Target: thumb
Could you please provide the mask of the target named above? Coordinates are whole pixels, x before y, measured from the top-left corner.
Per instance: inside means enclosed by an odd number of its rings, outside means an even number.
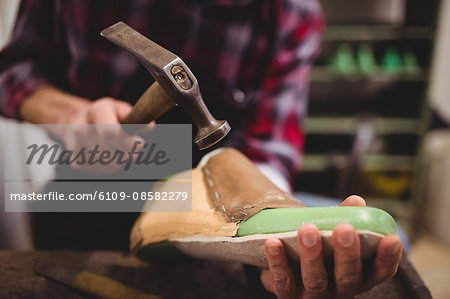
[[[119,121],[123,120],[131,111],[133,108],[133,106],[127,102],[119,101],[115,101],[115,110],[117,117]],[[149,132],[153,130],[155,127],[155,121],[150,122],[144,126],[139,126],[139,129],[136,129],[136,132],[132,132],[135,133],[144,134]]]
[[[366,206],[366,202],[365,201],[362,197],[356,195],[352,195],[348,197],[339,205],[342,206],[353,206],[364,207]]]

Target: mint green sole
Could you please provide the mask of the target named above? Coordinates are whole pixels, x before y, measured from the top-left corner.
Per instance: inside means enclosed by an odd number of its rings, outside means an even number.
[[[302,225],[308,223],[315,224],[319,230],[332,230],[337,225],[341,223],[346,223],[350,224],[357,230],[362,230],[371,231],[383,235],[396,234],[397,232],[394,220],[387,212],[379,209],[367,207],[314,207],[310,208],[288,208],[266,209],[261,211],[244,221],[238,223],[238,230],[236,236],[240,237],[257,234],[269,234],[287,232],[296,230]]]

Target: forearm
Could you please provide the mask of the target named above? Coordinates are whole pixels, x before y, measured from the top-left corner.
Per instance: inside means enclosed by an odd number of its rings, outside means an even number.
[[[73,119],[73,116],[88,107],[90,101],[87,99],[69,94],[55,87],[47,85],[39,88],[24,99],[19,106],[19,112],[21,117],[25,120],[32,123],[51,124],[57,124],[66,123],[68,119]]]

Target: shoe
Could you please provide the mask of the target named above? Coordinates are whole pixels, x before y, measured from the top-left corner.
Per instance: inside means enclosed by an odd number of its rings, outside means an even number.
[[[359,46],[357,56],[358,66],[361,73],[369,77],[372,76],[376,73],[377,69],[375,60],[372,48],[367,44],[362,44],[364,45]]]
[[[270,238],[278,238],[283,241],[289,257],[298,263],[297,229],[304,223],[313,223],[318,227],[322,238],[325,262],[331,262],[333,255],[331,237],[332,229],[339,223],[351,223],[360,235],[362,256],[364,260],[375,256],[378,241],[385,235],[397,232],[391,215],[379,209],[360,207],[305,208],[301,202],[279,189],[264,176],[249,159],[235,149],[225,149],[201,161],[198,167],[174,176],[156,187],[154,191],[169,191],[174,184],[192,177],[192,212],[151,212],[151,205],[138,219],[134,225],[131,234],[131,250],[146,260],[159,259],[163,256],[171,256],[172,251],[181,252],[196,258],[242,263],[267,268],[264,246],[265,241]]]
[[[417,57],[413,51],[410,50],[406,50],[404,54],[404,60],[403,58],[404,64],[404,72],[408,75],[414,76],[420,74],[421,70],[417,60]]]
[[[356,59],[355,59],[353,51],[349,43],[345,43],[340,44],[330,62],[330,68],[331,72],[341,76],[350,76],[356,74],[358,70],[357,63]]]
[[[391,75],[398,75],[402,73],[403,71],[403,64],[401,56],[399,52],[394,46],[391,46],[387,48],[385,53],[382,59],[382,66],[385,73]]]

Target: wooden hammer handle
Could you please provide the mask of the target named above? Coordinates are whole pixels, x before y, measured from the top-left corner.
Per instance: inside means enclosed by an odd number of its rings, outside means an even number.
[[[121,124],[146,124],[158,118],[166,112],[175,105],[173,101],[168,97],[157,82],[154,82],[141,96],[132,109],[128,115],[121,120]]]

